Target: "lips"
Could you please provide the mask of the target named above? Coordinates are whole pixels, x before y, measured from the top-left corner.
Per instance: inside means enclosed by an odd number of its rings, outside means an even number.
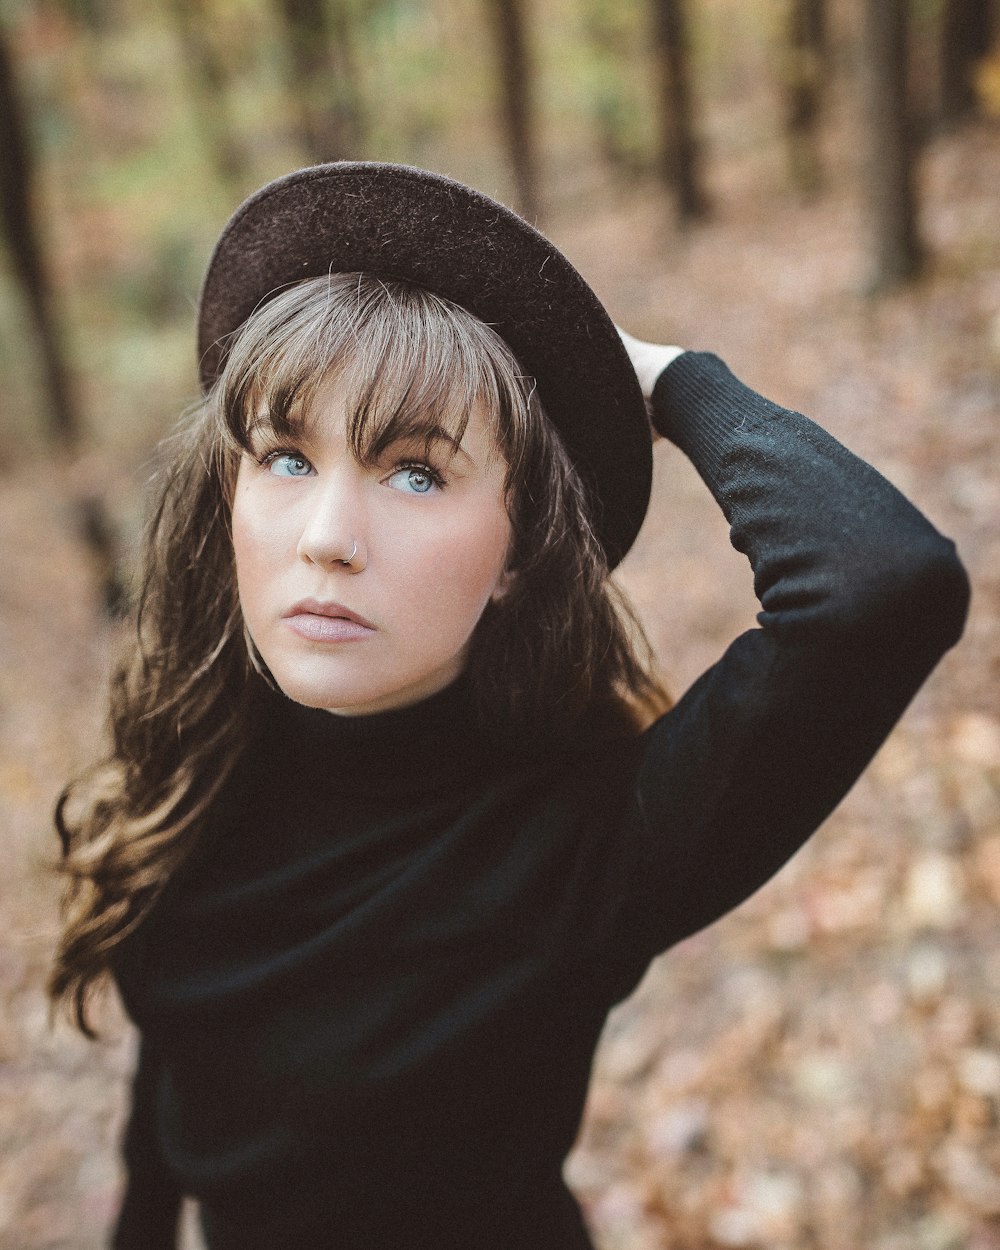
[[[290,629],[300,636],[310,641],[323,642],[335,642],[358,641],[371,636],[375,631],[375,626],[365,618],[338,603],[306,599],[295,604],[283,617]]]

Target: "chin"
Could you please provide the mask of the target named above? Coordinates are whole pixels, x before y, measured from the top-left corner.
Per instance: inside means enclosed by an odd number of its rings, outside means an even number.
[[[282,663],[283,656],[275,656],[269,670],[276,684],[287,697],[302,705],[346,715],[364,715],[404,707],[424,700],[452,683],[465,667],[465,654],[409,670],[380,672],[377,665],[361,663],[335,667],[329,664]]]
[[[363,708],[369,704],[378,701],[379,692],[369,689],[361,691],[346,691],[341,688],[332,689],[328,687],[292,678],[285,681],[275,675],[276,684],[288,698],[301,705],[322,710],[351,712],[354,707]]]
[[[399,689],[393,686],[381,686],[374,684],[349,685],[311,682],[299,676],[282,677],[272,671],[272,675],[282,692],[293,701],[304,706],[344,715],[364,715],[402,706],[419,700],[424,694],[412,694],[409,687]]]

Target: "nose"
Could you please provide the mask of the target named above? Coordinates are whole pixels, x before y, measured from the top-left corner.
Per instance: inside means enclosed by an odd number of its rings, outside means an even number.
[[[365,502],[360,484],[353,481],[350,473],[331,474],[311,495],[297,548],[299,558],[328,570],[344,568],[357,573],[367,565],[367,519]]]

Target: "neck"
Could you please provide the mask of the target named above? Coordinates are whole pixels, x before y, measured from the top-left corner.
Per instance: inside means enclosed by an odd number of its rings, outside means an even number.
[[[446,788],[483,774],[493,754],[477,722],[466,678],[461,678],[417,703],[362,715],[343,715],[298,704],[279,691],[269,691],[262,701],[261,731],[262,763],[272,763],[283,777],[296,777],[310,785],[355,793],[388,793]]]

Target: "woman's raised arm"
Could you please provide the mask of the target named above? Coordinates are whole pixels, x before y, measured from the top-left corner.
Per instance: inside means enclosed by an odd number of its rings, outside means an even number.
[[[654,428],[687,454],[728,518],[733,545],[749,557],[760,607],[759,628],[745,633],[644,736],[635,808],[643,850],[637,893],[649,920],[650,954],[704,926],[749,896],[787,860],[847,792],[943,653],[958,640],[965,621],[970,587],[954,548],[888,481],[808,419],[761,398],[737,381],[718,357],[689,351],[674,357],[651,386]]]

